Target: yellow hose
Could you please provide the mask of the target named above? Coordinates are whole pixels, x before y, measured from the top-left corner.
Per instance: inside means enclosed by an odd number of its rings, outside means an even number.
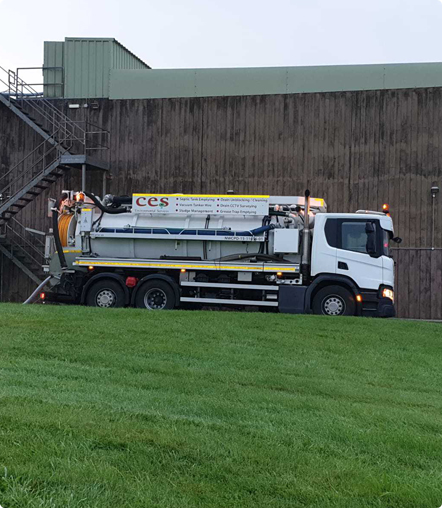
[[[73,214],[62,214],[59,218],[58,222],[59,234],[61,243],[64,248],[68,245],[68,232],[69,226],[73,216]]]

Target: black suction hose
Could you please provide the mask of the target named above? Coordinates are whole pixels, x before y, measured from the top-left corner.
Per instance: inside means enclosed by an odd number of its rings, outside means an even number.
[[[88,192],[84,191],[84,194],[91,199],[94,203],[102,212],[110,214],[116,214],[127,213],[127,209],[125,208],[116,208],[106,207],[97,199],[95,195]]]
[[[67,265],[59,233],[58,220],[59,213],[57,209],[53,207],[52,212],[53,231],[55,243],[58,254],[59,261],[62,269],[66,269]]]
[[[289,216],[289,212],[283,212],[271,210],[269,213],[270,216],[287,217]]]

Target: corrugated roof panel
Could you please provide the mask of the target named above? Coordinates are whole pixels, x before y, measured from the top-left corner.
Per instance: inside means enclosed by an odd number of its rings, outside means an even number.
[[[44,67],[48,67],[53,69],[43,70],[44,94],[47,97],[59,97],[64,96],[64,84],[54,85],[54,83],[64,83],[64,73],[62,68],[64,67],[64,43],[55,41],[44,41]],[[54,67],[58,67],[60,69],[54,69]]]
[[[297,93],[309,93],[368,90],[442,87],[442,63],[424,63],[420,64],[406,64],[300,67],[258,68],[150,70],[146,72],[141,70],[119,70],[115,69],[110,71],[110,99],[130,99],[184,97],[230,96],[263,95]]]

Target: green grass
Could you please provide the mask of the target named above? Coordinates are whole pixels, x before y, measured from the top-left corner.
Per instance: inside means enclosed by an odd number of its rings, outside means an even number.
[[[134,310],[105,310],[71,307],[0,305],[0,504],[3,508],[217,507],[383,507],[438,508],[442,503],[442,325],[428,323],[229,312],[150,312]]]

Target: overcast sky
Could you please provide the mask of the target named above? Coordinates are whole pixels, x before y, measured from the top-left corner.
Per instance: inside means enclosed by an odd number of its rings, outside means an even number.
[[[33,66],[43,65],[43,40],[63,40],[66,36],[95,37],[114,37],[154,68],[239,67],[408,62],[442,61],[442,0],[205,0],[0,0],[0,65],[4,67]]]

